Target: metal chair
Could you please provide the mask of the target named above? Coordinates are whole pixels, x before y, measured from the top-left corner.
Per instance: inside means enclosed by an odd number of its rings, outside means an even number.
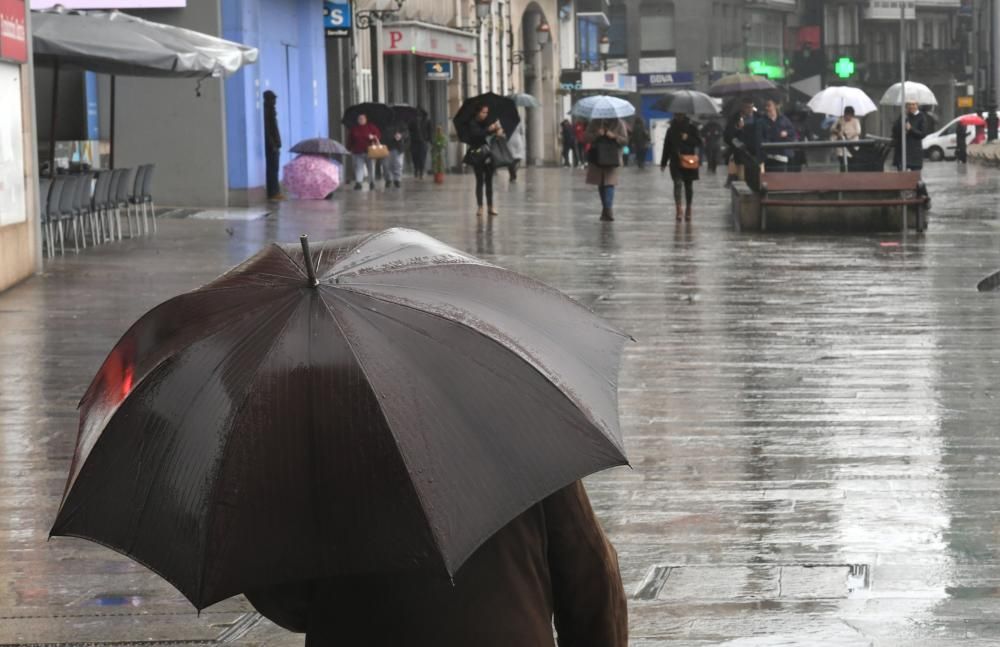
[[[93,177],[89,171],[77,175],[76,189],[72,208],[74,217],[75,226],[78,226],[81,234],[80,238],[84,249],[86,248],[86,236],[88,223],[90,227],[92,243],[95,247],[97,243],[97,226],[90,207],[91,201],[91,185]]]
[[[147,164],[143,173],[141,198],[145,219],[146,206],[149,205],[149,217],[152,224],[153,232],[157,233],[157,227],[155,213],[155,204],[151,192],[151,188],[152,180],[155,169],[155,164]]]
[[[60,252],[64,254],[65,250],[64,243],[65,234],[64,223],[69,220],[73,225],[74,247],[75,251],[79,253],[79,246],[78,223],[76,218],[75,209],[79,180],[79,176],[62,176],[64,184],[59,196],[59,201],[56,216],[60,246]]]
[[[135,231],[133,228],[129,198],[129,188],[131,177],[131,169],[125,168],[114,170],[116,176],[112,181],[114,186],[112,190],[111,196],[116,214],[116,218],[120,218],[121,209],[124,208],[129,231],[130,238],[135,237]]]
[[[51,180],[49,184],[44,207],[41,211],[41,222],[44,236],[43,240],[46,246],[46,250],[50,258],[54,258],[55,254],[55,234],[58,221],[60,196],[65,185],[65,178],[61,176],[56,176]]]
[[[142,197],[143,180],[146,172],[146,165],[141,165],[137,168],[132,187],[131,192],[128,197],[128,203],[135,208],[138,227],[142,236],[149,233],[148,223],[146,220],[146,214],[144,209],[140,212],[140,208],[143,204]]]
[[[100,231],[105,242],[115,240],[115,224],[110,203],[110,194],[113,171],[106,170],[98,172],[91,204],[91,208],[96,217]],[[118,237],[121,240],[121,232],[119,226]]]

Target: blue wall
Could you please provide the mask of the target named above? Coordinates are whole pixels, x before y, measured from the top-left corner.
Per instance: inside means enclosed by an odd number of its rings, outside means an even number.
[[[263,92],[270,89],[277,94],[278,121],[283,143],[281,165],[292,159],[288,149],[301,139],[328,136],[325,39],[322,21],[322,0],[222,0],[223,37],[256,47],[261,51],[257,63],[247,67],[226,81],[225,89],[229,188],[238,190],[262,187],[266,181],[263,142]]]

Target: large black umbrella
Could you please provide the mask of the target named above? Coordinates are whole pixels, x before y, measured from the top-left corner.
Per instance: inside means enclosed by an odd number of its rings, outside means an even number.
[[[708,94],[717,97],[727,97],[737,95],[765,95],[769,93],[780,93],[778,87],[771,81],[765,77],[746,73],[737,73],[724,76],[714,83],[709,89]]]
[[[417,107],[406,104],[394,104],[390,106],[394,114],[396,122],[407,124],[419,121],[428,117],[427,111],[422,108]]]
[[[395,122],[395,114],[388,105],[380,103],[366,102],[367,103],[356,104],[347,108],[342,117],[342,124],[349,128],[355,126],[359,115],[365,114],[369,122],[374,124],[381,130],[385,130],[387,127]]]
[[[159,305],[141,318],[115,346],[81,401],[79,434],[66,491],[51,534],[87,538],[134,558],[167,579],[199,609],[238,593],[292,581],[421,567],[452,575],[480,544],[521,512],[558,489],[595,471],[626,463],[617,415],[616,380],[624,336],[568,297],[533,280],[476,259],[412,230],[394,229],[315,245],[311,258],[296,246],[272,245],[212,283]]]
[[[467,99],[453,118],[453,122],[460,141],[469,143],[469,126],[484,103],[489,109],[488,125],[499,120],[502,128],[508,136],[512,134],[520,122],[520,117],[515,101],[509,98],[490,92]]]
[[[690,90],[671,91],[654,103],[653,108],[661,112],[676,113],[682,113],[690,115],[718,115],[719,111],[712,98],[701,92]]]

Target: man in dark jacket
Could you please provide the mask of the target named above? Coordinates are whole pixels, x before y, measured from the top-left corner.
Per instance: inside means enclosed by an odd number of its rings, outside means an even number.
[[[771,143],[790,143],[796,141],[796,131],[790,120],[784,115],[780,113],[778,101],[769,98],[765,103],[763,114],[756,119],[756,158],[760,163],[760,172],[784,172],[788,170],[788,166],[793,154],[790,149],[780,148],[772,148],[764,149],[762,144]]]
[[[575,157],[576,151],[576,138],[573,126],[569,119],[564,119],[561,124],[562,160],[564,166],[569,167],[576,166],[576,161]]]
[[[755,168],[757,162],[753,159],[756,149],[755,139],[756,132],[755,128],[756,116],[755,108],[753,99],[745,96],[741,101],[739,112],[734,115],[728,122],[723,134],[723,138],[733,162],[733,169],[728,175],[726,185],[730,185],[733,181],[746,179],[746,168]]]
[[[279,180],[279,161],[282,144],[277,120],[276,107],[276,94],[272,91],[268,90],[263,93],[264,103],[264,130],[266,173],[266,189],[268,199],[275,200],[285,199],[281,191]]]
[[[923,156],[922,140],[929,133],[926,115],[921,112],[916,102],[907,102],[905,107],[906,113],[905,131],[906,143],[906,157],[905,164],[906,170],[917,171],[922,170]],[[896,120],[893,126],[894,156],[894,165],[898,170],[902,170],[903,166],[901,157],[902,153],[902,140],[904,129],[901,118]]]
[[[577,482],[553,494],[514,519],[483,544],[456,573],[453,584],[436,572],[369,574],[277,586],[266,591],[246,593],[249,600],[261,614],[289,630],[306,633],[306,647],[323,647],[363,645],[370,647],[554,647],[553,620],[560,647],[627,647],[627,604],[616,555],[596,519],[582,484]]]

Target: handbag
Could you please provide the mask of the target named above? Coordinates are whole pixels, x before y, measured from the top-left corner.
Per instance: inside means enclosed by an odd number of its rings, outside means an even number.
[[[606,168],[612,168],[620,166],[621,162],[620,149],[617,142],[603,137],[593,143],[591,147],[589,161],[599,167]]]
[[[367,155],[369,159],[377,160],[386,159],[389,155],[389,148],[376,139],[374,143],[369,145],[367,149]]]
[[[494,137],[489,145],[489,153],[492,158],[492,161],[495,168],[509,167],[514,165],[514,158],[509,148],[507,141],[500,137]]]
[[[680,161],[680,168],[687,170],[696,170],[700,168],[700,159],[698,155],[694,154],[688,155],[682,153],[679,157]]]
[[[479,166],[483,166],[489,163],[490,159],[490,151],[487,145],[483,145],[475,148],[471,147],[467,150],[463,158],[463,163],[474,167]]]

